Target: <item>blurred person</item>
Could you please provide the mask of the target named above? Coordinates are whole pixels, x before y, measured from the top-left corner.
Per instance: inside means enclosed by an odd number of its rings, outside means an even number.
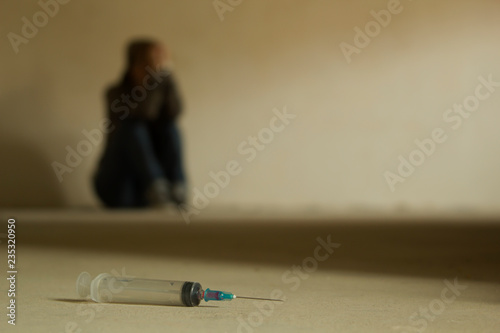
[[[160,43],[154,40],[143,39],[132,41],[127,48],[127,65],[122,78],[118,84],[108,89],[106,94],[107,114],[110,124],[104,151],[97,168],[93,181],[96,193],[107,207],[116,208],[164,207],[170,202],[180,205],[186,201],[186,180],[183,168],[181,138],[176,121],[182,110],[181,101],[172,72],[165,65],[170,62],[170,57],[166,48]]]

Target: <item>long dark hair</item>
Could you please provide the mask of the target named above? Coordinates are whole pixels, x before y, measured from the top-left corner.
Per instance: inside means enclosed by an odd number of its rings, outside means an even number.
[[[123,84],[127,85],[131,85],[131,72],[132,68],[138,64],[146,64],[148,59],[147,58],[151,49],[159,44],[157,40],[143,38],[145,39],[135,39],[130,42],[127,47],[127,62],[125,70],[123,77]]]

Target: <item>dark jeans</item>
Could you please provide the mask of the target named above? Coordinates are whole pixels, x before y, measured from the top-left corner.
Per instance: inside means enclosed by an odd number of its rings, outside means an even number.
[[[97,194],[106,206],[115,208],[124,207],[134,208],[148,206],[146,195],[147,191],[156,179],[166,179],[171,183],[185,183],[185,175],[183,169],[180,132],[174,122],[160,122],[152,124],[143,121],[127,119],[115,128],[106,147],[94,179],[94,186]]]

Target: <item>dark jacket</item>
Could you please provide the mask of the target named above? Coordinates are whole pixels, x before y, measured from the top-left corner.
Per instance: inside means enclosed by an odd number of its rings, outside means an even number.
[[[119,84],[108,89],[106,93],[107,109],[107,115],[115,129],[120,126],[120,123],[128,119],[145,121],[152,125],[156,122],[174,121],[178,117],[182,110],[182,103],[172,73],[165,71],[155,73],[150,72],[144,84],[138,85],[134,85],[129,76],[125,75],[123,79]],[[108,134],[112,135],[113,131]]]

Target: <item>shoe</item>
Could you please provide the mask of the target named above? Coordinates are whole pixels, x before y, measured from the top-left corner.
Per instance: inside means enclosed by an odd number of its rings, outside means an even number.
[[[170,200],[170,196],[169,185],[168,181],[162,178],[160,178],[153,181],[146,194],[149,206],[157,208],[166,208]]]
[[[186,201],[187,191],[186,185],[183,183],[173,183],[170,189],[170,197],[171,201],[175,203],[177,205],[181,205],[185,204]]]

